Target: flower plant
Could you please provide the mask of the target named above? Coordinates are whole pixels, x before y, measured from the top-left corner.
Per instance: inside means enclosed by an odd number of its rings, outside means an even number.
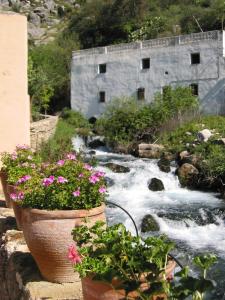
[[[28,173],[17,181],[17,188],[20,192],[20,199],[17,199],[20,203],[22,207],[26,207],[51,210],[60,209],[64,210],[73,209],[88,209],[100,206],[104,202],[106,191],[106,186],[103,172],[96,170],[90,165],[82,161],[73,153],[69,153],[62,159],[55,163],[49,164],[42,164],[41,168],[30,176]],[[12,195],[10,196],[16,198],[19,194],[17,195]]]
[[[153,299],[153,295],[167,295],[167,299],[180,300],[185,299],[202,300],[204,296],[204,291],[213,288],[212,282],[206,279],[206,271],[216,260],[215,256],[211,255],[200,256],[195,258],[194,262],[203,270],[201,278],[196,278],[189,276],[187,266],[179,272],[175,274],[176,280],[172,280],[166,276],[166,267],[168,263],[169,252],[175,245],[164,236],[156,237],[149,237],[144,240],[140,237],[132,236],[122,223],[107,228],[103,222],[97,222],[93,227],[89,228],[83,225],[74,229],[72,234],[78,246],[70,246],[68,257],[74,265],[74,269],[79,272],[81,278],[89,277],[93,280],[103,281],[111,284],[113,288],[126,290],[126,299],[135,299],[129,297],[129,293],[133,291],[139,292],[137,299]],[[117,286],[113,285],[113,282],[117,282]],[[143,281],[146,285],[143,289]]]
[[[5,171],[7,174],[7,179],[8,183],[12,184],[16,184],[19,179],[28,174],[32,174],[40,165],[41,161],[40,157],[27,145],[17,145],[15,150],[13,153],[3,152],[2,155],[1,159],[2,163],[2,171]]]

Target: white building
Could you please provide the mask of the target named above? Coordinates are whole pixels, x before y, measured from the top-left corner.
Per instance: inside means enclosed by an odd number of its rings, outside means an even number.
[[[123,44],[77,51],[73,52],[72,60],[71,81],[71,105],[72,109],[78,110],[88,117],[98,116],[105,110],[106,104],[114,98],[124,96],[133,96],[139,101],[151,102],[154,98],[155,92],[162,92],[164,86],[192,86],[194,93],[200,98],[202,110],[206,113],[211,113],[216,114],[225,112],[225,32],[215,31],[211,31],[173,37],[150,40],[139,42]]]

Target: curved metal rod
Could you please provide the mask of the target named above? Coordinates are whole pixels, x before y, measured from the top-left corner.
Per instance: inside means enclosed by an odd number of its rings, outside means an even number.
[[[121,209],[129,216],[132,221],[135,228],[137,238],[138,236],[139,238],[139,235],[138,231],[137,226],[133,218],[128,211],[119,205],[111,201],[108,201],[107,199],[106,204],[111,204],[115,206],[120,208]]]
[[[107,201],[109,200],[105,201],[107,203],[105,204],[110,204],[120,208],[121,209],[129,216],[135,228],[137,238],[138,236],[139,238],[139,234],[138,231],[137,226],[133,218],[128,211],[121,206],[111,201]],[[180,268],[183,268],[183,265],[179,262],[177,258],[176,258],[170,253],[168,253],[168,257],[169,256],[177,263]]]

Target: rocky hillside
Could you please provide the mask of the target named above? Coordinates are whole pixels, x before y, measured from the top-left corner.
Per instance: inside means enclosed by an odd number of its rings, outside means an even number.
[[[12,11],[26,15],[28,19],[28,28],[29,40],[36,44],[43,43],[53,40],[55,35],[64,28],[67,17],[72,11],[80,8],[80,5],[76,1],[72,0],[62,1],[64,0],[0,0],[0,11]]]

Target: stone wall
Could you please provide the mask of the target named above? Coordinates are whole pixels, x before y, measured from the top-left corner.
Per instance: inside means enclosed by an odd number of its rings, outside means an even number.
[[[80,282],[73,283],[57,284],[44,281],[40,274],[35,262],[30,253],[25,242],[22,232],[17,230],[16,223],[12,209],[0,208],[0,286],[1,300],[58,300],[82,300],[81,286]]]
[[[58,120],[58,116],[46,116],[45,118],[36,122],[32,122],[30,128],[31,143],[31,147],[34,149],[37,149],[43,141],[46,141],[54,134]]]

